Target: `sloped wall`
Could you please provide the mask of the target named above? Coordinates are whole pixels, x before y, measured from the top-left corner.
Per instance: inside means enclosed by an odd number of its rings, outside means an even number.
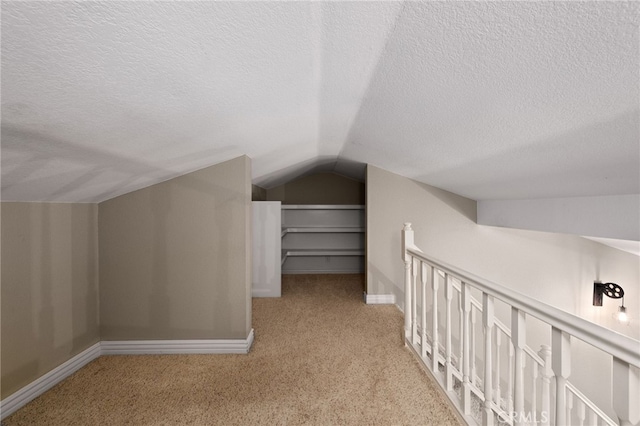
[[[100,323],[102,340],[171,339],[205,339],[246,338],[251,330],[251,169],[249,157],[244,156],[109,200],[99,204],[100,290]]]
[[[1,282],[1,333],[2,337],[1,354],[1,399],[5,398],[99,341],[98,312],[98,239],[97,204],[24,203],[2,202],[1,207],[2,220],[1,229]]]

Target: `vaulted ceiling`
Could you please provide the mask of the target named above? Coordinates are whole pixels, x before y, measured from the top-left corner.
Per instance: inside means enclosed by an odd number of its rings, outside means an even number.
[[[639,6],[637,2],[24,2],[2,1],[2,200],[97,202],[243,154],[253,158],[253,182],[267,188],[312,171],[332,171],[359,178],[366,163],[478,200],[640,194],[640,103]]]

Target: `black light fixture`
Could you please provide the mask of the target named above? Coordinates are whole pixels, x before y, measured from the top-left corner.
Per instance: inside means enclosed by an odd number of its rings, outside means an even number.
[[[617,319],[622,323],[627,323],[628,318],[624,304],[624,291],[621,286],[615,283],[604,283],[597,281],[594,282],[593,299],[593,306],[602,306],[603,298],[603,294],[610,298],[617,299],[622,299],[622,303],[618,310]]]
[[[624,297],[624,291],[621,286],[615,283],[604,283],[597,281],[594,282],[593,301],[593,306],[602,306],[603,294],[611,298],[615,299],[619,299]]]

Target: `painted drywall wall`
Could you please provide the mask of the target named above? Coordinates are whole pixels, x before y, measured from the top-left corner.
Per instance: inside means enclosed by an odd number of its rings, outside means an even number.
[[[1,330],[2,334],[1,369],[1,398],[3,399],[99,341],[98,307],[98,207],[94,204],[21,203],[5,202],[0,205],[2,212],[1,235],[1,281]]]
[[[244,156],[100,203],[99,210],[100,284],[100,323],[102,340],[246,338],[251,330],[251,169],[249,157]]]
[[[580,197],[545,199],[513,200],[482,200],[478,202],[478,224],[513,228],[565,233],[578,235],[636,241],[640,241],[640,195],[629,194],[592,197]]]
[[[423,184],[369,165],[367,171],[367,294],[394,294],[403,309],[403,263],[401,259],[401,230],[404,222],[412,222],[416,244],[427,254],[492,281],[537,298],[541,301],[637,339],[640,335],[638,325],[639,302],[640,260],[637,256],[576,236],[482,226],[476,224],[476,203],[472,200]],[[577,342],[573,347],[580,350],[580,356],[574,356],[571,380],[602,406],[610,406],[607,389],[610,385],[610,368],[606,365],[597,370],[593,365],[601,365],[603,358],[599,352],[588,345]],[[615,282],[623,286],[626,292],[625,303],[634,320],[628,327],[617,323],[612,316],[619,304],[614,299],[605,300],[603,307],[592,307],[593,282],[597,279]],[[530,320],[534,329],[529,334],[528,343],[535,348],[547,336]]]
[[[367,170],[367,217],[369,266],[368,291],[375,295],[393,291],[399,297],[402,293],[403,265],[400,259],[400,231],[404,222],[412,222],[417,244],[426,253],[497,283],[511,287],[525,294],[533,294],[544,302],[636,338],[640,337],[638,326],[620,327],[608,319],[617,307],[615,300],[607,300],[602,308],[594,308],[591,304],[594,279],[619,283],[624,287],[627,295],[625,302],[631,312],[638,312],[638,292],[640,276],[640,259],[636,256],[577,236],[476,225],[476,205],[475,201],[411,180],[370,165]]]
[[[267,201],[280,201],[284,204],[350,204],[359,205],[365,203],[365,187],[364,183],[333,173],[318,173],[312,175],[306,176],[276,187],[267,189]]]
[[[266,201],[267,195],[266,196],[267,193],[266,189],[256,185],[252,185],[252,201]]]

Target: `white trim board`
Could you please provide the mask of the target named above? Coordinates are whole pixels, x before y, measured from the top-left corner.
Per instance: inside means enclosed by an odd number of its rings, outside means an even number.
[[[352,270],[339,269],[333,270],[321,269],[315,270],[305,269],[300,270],[282,270],[282,275],[294,275],[317,274],[361,274],[364,272],[362,269]]]
[[[254,330],[252,329],[246,339],[218,339],[196,340],[168,340],[126,341],[103,341],[96,343],[79,354],[17,391],[0,402],[0,420],[4,419],[71,375],[92,361],[103,355],[184,354],[248,354],[254,340]]]
[[[259,288],[253,287],[252,290],[252,298],[277,298],[281,297],[281,293],[278,294],[277,291],[273,290],[274,289]]]
[[[169,340],[103,341],[101,343],[102,351],[102,355],[125,355],[178,354],[244,354],[248,353],[252,345],[254,337],[253,328],[246,339],[217,339],[195,340]]]
[[[396,305],[395,294],[370,294],[364,293],[365,304],[391,304]]]
[[[40,377],[34,381],[17,391],[0,402],[0,418],[4,419],[28,403],[65,379],[101,355],[101,344],[98,342],[74,357]]]

